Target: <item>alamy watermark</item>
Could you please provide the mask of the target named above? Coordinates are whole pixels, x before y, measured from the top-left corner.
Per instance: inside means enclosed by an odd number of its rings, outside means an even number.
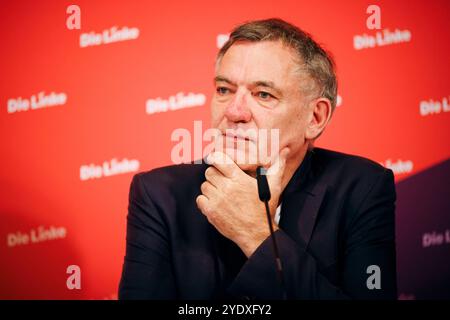
[[[270,129],[258,129],[254,128],[244,129],[240,128],[230,129],[209,128],[203,132],[202,121],[194,121],[194,127],[193,134],[187,128],[178,128],[173,131],[171,135],[171,141],[176,142],[171,151],[171,161],[175,164],[188,163],[192,162],[196,164],[202,163],[210,153],[219,151],[223,158],[215,157],[215,160],[222,161],[225,163],[232,161],[239,165],[258,165],[267,166],[277,157],[280,151],[280,130],[276,128]]]

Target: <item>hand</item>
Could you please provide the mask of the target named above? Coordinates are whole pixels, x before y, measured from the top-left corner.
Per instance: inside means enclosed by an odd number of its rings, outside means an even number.
[[[208,156],[207,160],[211,165],[205,172],[206,181],[201,186],[201,193],[196,200],[198,207],[212,225],[223,235],[237,244],[248,258],[256,249],[270,234],[264,203],[259,200],[256,179],[250,176],[240,169],[236,163],[227,155],[221,152],[213,152]],[[272,222],[282,191],[282,181],[289,149],[285,147],[267,171],[267,176],[271,194],[269,205]],[[279,228],[273,221],[275,231]]]

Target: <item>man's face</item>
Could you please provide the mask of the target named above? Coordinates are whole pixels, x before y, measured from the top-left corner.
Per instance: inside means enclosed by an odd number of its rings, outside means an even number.
[[[212,127],[219,129],[222,134],[218,142],[223,149],[239,166],[242,170],[253,171],[258,166],[272,161],[281,149],[287,146],[291,149],[290,155],[295,156],[305,145],[304,134],[307,122],[306,109],[304,105],[305,97],[301,89],[300,81],[304,78],[299,72],[292,49],[285,47],[281,42],[264,41],[255,43],[247,42],[240,42],[233,44],[217,64],[215,78],[215,92],[211,102],[212,112]],[[273,143],[276,147],[276,135],[270,134],[273,129],[279,129],[279,142],[274,154],[269,154]],[[261,146],[266,142],[269,158],[262,157],[267,152],[261,152]],[[258,134],[260,129],[267,129],[266,138]],[[251,159],[257,159],[256,163]]]

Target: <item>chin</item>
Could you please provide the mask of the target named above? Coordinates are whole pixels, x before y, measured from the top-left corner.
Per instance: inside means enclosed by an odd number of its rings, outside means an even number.
[[[239,165],[239,168],[243,171],[252,176],[255,177],[257,168],[259,166],[255,165],[249,165],[245,164],[243,165]]]
[[[226,150],[225,148],[225,153],[236,163],[241,170],[246,171],[256,171],[256,168],[260,165],[255,155],[250,155],[245,151],[244,151],[237,149],[227,148]]]

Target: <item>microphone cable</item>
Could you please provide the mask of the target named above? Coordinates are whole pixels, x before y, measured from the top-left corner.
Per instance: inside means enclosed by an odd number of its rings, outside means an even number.
[[[287,299],[287,296],[284,281],[282,266],[278,248],[276,239],[274,235],[273,225],[270,212],[269,205],[268,203],[271,197],[270,189],[266,175],[267,171],[264,167],[259,166],[256,171],[257,177],[257,183],[259,198],[265,205],[266,213],[269,225],[270,235],[272,239],[274,256],[275,256],[275,263],[283,299]]]

